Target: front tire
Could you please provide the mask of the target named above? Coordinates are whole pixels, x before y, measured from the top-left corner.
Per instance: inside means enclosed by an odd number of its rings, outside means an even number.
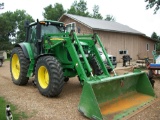
[[[58,96],[61,92],[64,84],[64,80],[63,71],[61,66],[57,59],[52,56],[45,56],[40,58],[39,58],[36,65],[35,73],[35,77],[37,85],[38,88],[40,93],[45,96],[49,97],[53,97]]]
[[[29,66],[29,61],[25,56],[21,48],[19,47],[15,47],[12,51],[10,61],[10,70],[13,83],[17,85],[26,85],[28,82],[29,77],[27,77],[27,74]]]

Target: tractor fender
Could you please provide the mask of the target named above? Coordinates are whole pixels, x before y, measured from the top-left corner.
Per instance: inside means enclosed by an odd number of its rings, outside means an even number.
[[[26,47],[23,43],[19,43],[14,46],[16,47],[21,47],[24,54],[26,58],[29,58],[29,55]]]
[[[40,57],[47,56],[53,56],[53,54],[41,54],[36,58],[36,62]],[[54,57],[55,57],[55,56],[54,55]]]

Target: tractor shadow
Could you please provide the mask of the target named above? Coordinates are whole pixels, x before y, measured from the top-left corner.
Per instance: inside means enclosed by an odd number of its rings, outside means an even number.
[[[70,78],[68,82],[65,83],[63,88],[62,91],[61,96],[65,96],[63,97],[68,96],[72,96],[72,97],[76,96],[80,96],[80,95],[82,91],[83,87],[80,83],[77,77],[73,77],[75,78]]]

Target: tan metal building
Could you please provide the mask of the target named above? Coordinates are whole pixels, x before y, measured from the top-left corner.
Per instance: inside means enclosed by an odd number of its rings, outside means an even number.
[[[67,25],[73,27],[78,34],[91,34],[96,33],[100,36],[101,40],[105,47],[108,53],[116,56],[117,58],[117,62],[122,62],[122,56],[125,54],[129,54],[133,61],[141,58],[150,57],[148,58],[153,58],[152,53],[153,50],[155,50],[155,45],[157,41],[152,39],[144,34],[127,26],[116,22],[110,21],[101,20],[92,18],[84,17],[76,15],[68,14],[63,14],[59,20],[59,21],[63,22]],[[120,54],[120,53],[124,53],[124,54]]]

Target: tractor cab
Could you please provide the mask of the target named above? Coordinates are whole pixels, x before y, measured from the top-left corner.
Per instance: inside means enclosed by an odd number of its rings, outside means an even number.
[[[63,23],[61,22],[47,20],[41,21],[36,20],[38,21],[36,22],[32,22],[34,23],[28,24],[26,21],[25,26],[27,29],[26,40],[24,41],[31,44],[31,47],[34,53],[34,56],[35,58],[41,54],[44,53],[44,49],[42,47],[44,43],[43,36],[44,38],[44,35],[54,34],[65,33],[65,28]]]
[[[31,41],[36,38],[39,39],[41,39],[44,34],[61,33],[65,32],[65,28],[63,23],[61,22],[47,20],[41,21],[36,20],[38,21],[36,22],[32,22],[34,23],[28,24],[26,21],[25,26],[27,29],[27,37],[26,41]]]

